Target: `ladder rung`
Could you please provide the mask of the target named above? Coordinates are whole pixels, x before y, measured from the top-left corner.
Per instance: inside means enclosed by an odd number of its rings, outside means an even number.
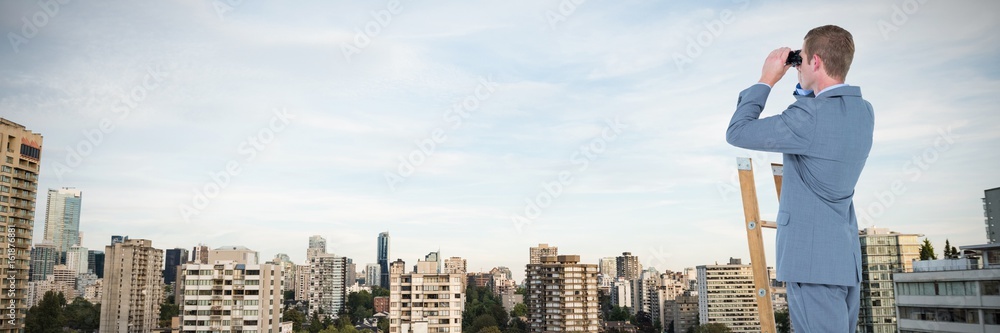
[[[760,224],[762,228],[770,228],[775,229],[778,227],[777,226],[776,222],[772,221],[770,221],[762,220]]]

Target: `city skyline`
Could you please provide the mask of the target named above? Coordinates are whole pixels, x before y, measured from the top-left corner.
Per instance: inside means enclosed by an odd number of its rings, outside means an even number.
[[[462,256],[472,273],[499,266],[522,267],[528,260],[527,248],[544,242],[581,256],[581,262],[596,264],[600,258],[631,251],[644,267],[676,270],[738,257],[748,258],[734,161],[739,155],[755,158],[762,218],[773,219],[777,206],[766,163],[780,161],[779,155],[753,153],[726,145],[723,134],[740,90],[756,82],[764,56],[779,45],[799,48],[806,30],[825,23],[839,24],[853,33],[859,49],[847,83],[859,85],[876,111],[875,144],[855,195],[860,225],[925,235],[936,244],[986,244],[982,205],[983,191],[1000,185],[1000,176],[989,168],[999,162],[996,104],[1000,22],[992,18],[1000,4],[982,1],[960,6],[931,2],[882,1],[794,6],[787,2],[721,1],[698,5],[637,2],[623,8],[605,3],[522,2],[498,4],[312,3],[310,8],[247,2],[227,10],[200,2],[139,4],[70,3],[50,15],[34,3],[0,3],[0,24],[7,32],[24,35],[24,42],[0,45],[0,115],[45,137],[38,189],[75,188],[87,193],[79,222],[85,248],[104,249],[111,234],[151,240],[161,249],[242,245],[260,252],[263,259],[282,252],[301,265],[309,235],[326,237],[330,253],[374,264],[377,233],[387,231],[393,235],[389,260],[414,260],[440,248],[441,257]],[[777,85],[764,115],[775,114],[791,101],[792,74]],[[21,28],[38,12],[52,16],[30,39]],[[42,241],[45,206],[37,203],[33,243]],[[773,265],[774,232],[764,232],[768,260]],[[810,11],[824,11],[822,23],[809,16]],[[512,269],[519,281],[525,271]]]

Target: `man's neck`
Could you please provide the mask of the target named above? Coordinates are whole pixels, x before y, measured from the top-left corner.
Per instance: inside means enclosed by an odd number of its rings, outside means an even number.
[[[827,88],[839,84],[843,84],[844,82],[843,80],[839,80],[829,77],[825,77],[827,78],[822,78],[818,80],[812,90],[817,93],[823,91]]]

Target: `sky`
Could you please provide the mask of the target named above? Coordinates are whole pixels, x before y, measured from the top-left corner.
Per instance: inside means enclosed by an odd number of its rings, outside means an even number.
[[[140,2],[0,1],[0,115],[44,136],[34,238],[39,243],[44,231],[45,188],[81,188],[83,247],[102,250],[113,234],[152,240],[156,248],[240,245],[259,251],[262,261],[282,252],[302,264],[310,235],[326,237],[329,252],[352,258],[360,269],[375,261],[377,234],[387,230],[391,236],[391,258],[413,263],[431,251],[467,259],[469,272],[507,266],[521,279],[530,246],[546,242],[589,263],[631,251],[647,267],[672,271],[749,256],[736,171],[736,157],[753,158],[762,219],[773,220],[778,208],[768,164],[782,156],[733,148],[723,138],[740,91],[758,81],[764,57],[777,47],[801,48],[802,38],[813,27],[834,23],[853,33],[857,51],[846,83],[859,86],[876,111],[874,145],[854,195],[861,226],[925,235],[937,246],[985,244],[982,191],[1000,186],[999,114],[1000,68],[1000,3],[993,1],[750,1],[461,1],[271,2],[251,0]],[[793,70],[773,90],[763,115],[777,114],[792,102]],[[773,266],[774,230],[764,230],[768,261]]]

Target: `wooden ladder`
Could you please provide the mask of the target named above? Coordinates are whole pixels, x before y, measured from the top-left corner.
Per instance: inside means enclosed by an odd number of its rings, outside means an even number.
[[[775,333],[776,329],[772,301],[770,278],[768,274],[761,229],[766,228],[776,229],[776,222],[761,220],[755,186],[752,161],[750,158],[737,158],[737,165],[739,176],[748,242],[755,289],[757,298],[757,307],[762,333]],[[771,166],[779,201],[782,181],[782,164],[771,163]]]

